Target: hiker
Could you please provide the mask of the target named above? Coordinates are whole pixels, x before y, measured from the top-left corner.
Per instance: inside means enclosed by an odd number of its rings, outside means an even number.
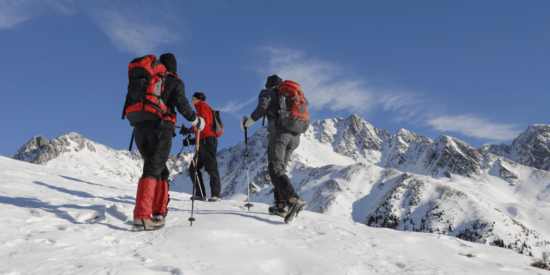
[[[136,59],[130,63],[129,70],[130,83],[128,87],[128,98],[131,98],[131,93],[142,95],[142,91],[146,88],[145,100],[137,101],[138,103],[125,107],[126,116],[134,126],[133,134],[135,138],[135,142],[141,155],[144,160],[143,173],[138,183],[132,231],[155,230],[163,228],[165,224],[165,219],[168,210],[167,205],[169,200],[168,191],[168,183],[169,171],[166,165],[172,145],[172,138],[176,136],[175,127],[177,115],[175,109],[187,120],[200,130],[204,128],[204,119],[196,115],[185,96],[185,86],[182,80],[177,75],[177,62],[175,56],[169,52],[160,56],[160,62],[152,55]],[[147,81],[143,80],[143,73]],[[160,95],[157,99],[154,94]],[[161,80],[164,75],[164,82]],[[139,89],[134,89],[138,85]]]
[[[286,218],[284,222],[289,222],[302,210],[307,206],[306,202],[299,198],[288,177],[285,172],[290,157],[295,149],[299,146],[301,129],[297,131],[292,131],[284,127],[281,122],[280,111],[282,111],[280,101],[280,94],[278,86],[282,83],[282,79],[276,75],[273,75],[268,77],[264,90],[261,91],[258,98],[258,105],[252,114],[248,117],[243,118],[241,125],[242,130],[249,127],[262,117],[267,116],[268,122],[267,128],[268,138],[268,162],[269,174],[275,190],[274,195],[275,202],[273,206],[269,207],[269,213]],[[309,126],[309,115],[307,115],[307,125],[305,129]]]
[[[191,101],[197,112],[197,115],[204,118],[205,124],[204,130],[200,131],[200,135],[196,133],[195,127],[192,128],[195,133],[195,138],[190,140],[184,139],[183,144],[185,146],[196,145],[196,137],[199,136],[199,149],[196,155],[193,157],[196,162],[196,168],[192,161],[189,168],[191,179],[195,187],[195,193],[190,199],[204,201],[206,200],[205,188],[202,174],[200,170],[204,167],[205,171],[209,174],[210,179],[211,197],[207,202],[217,202],[221,201],[221,183],[216,155],[217,151],[218,141],[216,132],[214,130],[214,125],[213,112],[210,106],[205,103],[206,96],[202,93],[195,93],[192,97]],[[198,177],[198,184],[197,181],[197,175]]]

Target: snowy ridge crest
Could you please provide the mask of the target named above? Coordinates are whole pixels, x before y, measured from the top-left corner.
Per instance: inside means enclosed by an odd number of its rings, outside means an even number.
[[[81,174],[99,176],[116,179],[122,182],[130,184],[136,184],[142,174],[143,160],[138,150],[134,150],[132,153],[126,150],[115,150],[106,146],[89,140],[77,133],[71,133],[60,137],[53,138],[49,141],[41,136],[35,137],[25,144],[12,158],[18,160],[76,172]],[[176,159],[176,156],[170,155],[167,165],[171,169]],[[181,165],[176,165],[173,174],[183,171]],[[177,162],[181,164],[181,159]]]
[[[94,144],[97,145],[97,144],[86,139],[79,134],[74,132],[63,136],[55,138],[49,141],[42,136],[36,136],[19,149],[17,153],[11,158],[23,161],[38,164],[44,164],[66,152],[74,151],[78,152],[86,148],[87,149],[92,152],[96,152]]]

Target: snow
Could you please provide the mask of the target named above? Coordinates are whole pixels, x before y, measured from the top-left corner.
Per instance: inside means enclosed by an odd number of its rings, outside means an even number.
[[[342,217],[303,211],[292,224],[284,224],[281,218],[267,214],[268,205],[256,202],[249,212],[242,201],[226,200],[218,203],[196,202],[194,216],[196,220],[191,228],[188,220],[191,206],[188,194],[172,191],[170,209],[166,227],[158,231],[134,233],[130,231],[136,184],[122,183],[117,179],[28,163],[0,157],[0,217],[3,222],[0,226],[0,273],[5,274],[398,274],[544,274],[548,272],[528,266],[534,259],[509,250],[482,244],[466,242],[450,236],[369,227]]]

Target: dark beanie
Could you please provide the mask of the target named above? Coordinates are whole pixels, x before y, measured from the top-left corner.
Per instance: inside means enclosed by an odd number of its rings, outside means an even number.
[[[203,93],[199,93],[198,92],[194,93],[192,97],[194,97],[199,100],[203,101],[207,98],[206,97]]]
[[[269,89],[270,88],[275,87],[273,86],[278,86],[282,81],[282,80],[279,76],[275,75],[274,75],[267,77],[267,83],[266,81],[265,87]]]
[[[177,62],[175,56],[171,53],[165,53],[160,56],[160,62],[166,67],[167,71],[175,73],[177,70]]]

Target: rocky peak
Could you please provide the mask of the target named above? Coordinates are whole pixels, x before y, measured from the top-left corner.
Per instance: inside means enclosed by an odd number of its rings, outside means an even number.
[[[18,151],[12,158],[28,162],[32,162],[36,159],[36,155],[35,157],[33,153],[34,152],[42,151],[40,149],[49,144],[49,142],[45,137],[41,136],[36,136],[33,138],[24,145]]]
[[[64,153],[73,151],[78,152],[86,148],[87,149],[92,152],[96,151],[94,143],[86,139],[81,135],[73,132],[64,136],[53,138],[49,141],[45,138],[41,136],[37,136],[33,138],[22,147],[18,151],[12,158],[23,161],[38,164],[45,164],[51,160],[58,157]]]
[[[395,136],[392,137],[392,140],[394,140],[394,144],[400,144],[407,145],[407,147],[414,142],[425,142],[429,143],[433,142],[432,140],[428,138],[421,135],[415,134],[415,133],[402,128],[397,132]]]
[[[426,137],[414,133],[405,129],[401,129],[392,137],[384,141],[383,145],[384,149],[383,159],[381,165],[387,168],[393,168],[402,171],[412,171],[418,173],[422,173],[422,171],[415,170],[416,164],[420,158],[421,159],[427,148],[433,141]]]
[[[442,175],[450,177],[452,173],[469,177],[479,174],[483,159],[477,150],[465,142],[449,136],[441,135],[433,143],[428,150],[423,163],[427,172],[433,176],[438,176]]]
[[[514,153],[515,161],[521,164],[548,171],[550,171],[550,125],[544,125],[540,124],[538,125],[532,125],[524,132],[517,137],[513,142],[512,146]]]
[[[334,149],[337,153],[351,158],[357,161],[361,159],[365,159],[369,161],[377,161],[380,157],[381,145],[383,141],[391,136],[387,130],[383,129],[378,129],[355,114],[345,119],[340,118],[332,119],[327,119],[313,124],[308,131],[312,131],[306,136],[311,136],[322,143],[331,144]]]
[[[520,164],[543,170],[550,171],[550,125],[537,124],[529,126],[527,130],[522,133],[515,139],[511,145],[502,144],[500,145],[485,145],[479,148],[479,152],[484,155],[488,153],[507,158]]]
[[[504,144],[496,145],[484,145],[477,150],[483,155],[486,155],[486,153],[491,153],[498,156],[502,156],[507,158],[509,159],[513,159],[512,155],[512,151],[513,147],[511,145],[507,145],[503,143]]]
[[[363,158],[372,161],[380,158],[379,153],[382,149],[382,142],[391,136],[387,130],[383,129],[378,129],[356,115],[352,115],[344,121],[341,129],[339,129],[341,136],[335,145],[335,151],[343,155],[348,156],[356,160]]]

